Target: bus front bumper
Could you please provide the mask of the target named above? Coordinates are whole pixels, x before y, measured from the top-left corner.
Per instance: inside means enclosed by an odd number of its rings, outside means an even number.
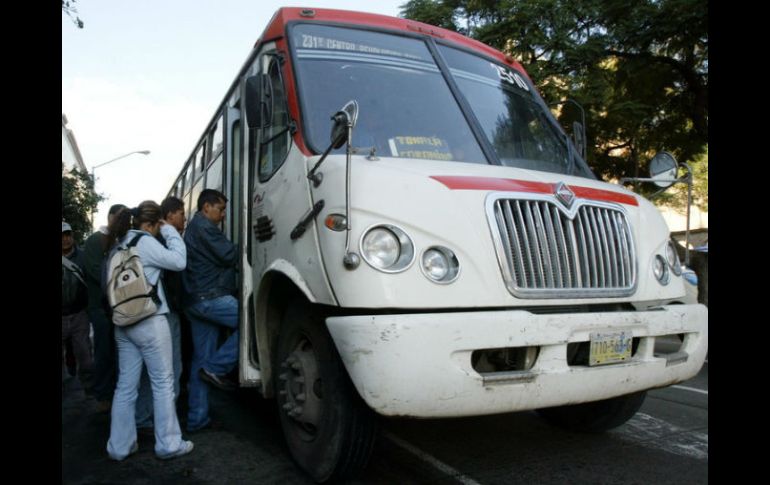
[[[375,412],[390,416],[437,417],[459,417],[528,410],[605,399],[647,389],[667,386],[690,378],[697,374],[704,362],[708,344],[708,311],[704,305],[671,305],[648,311],[553,314],[535,314],[522,310],[328,317],[326,322],[344,364],[359,394]],[[635,353],[629,361],[601,366],[567,365],[567,347],[568,343],[589,341],[591,332],[626,331],[639,339]],[[475,350],[534,346],[538,348],[537,358],[529,370],[483,373],[476,372],[470,360]],[[674,353],[656,356],[654,352],[656,336],[685,335],[680,348]]]

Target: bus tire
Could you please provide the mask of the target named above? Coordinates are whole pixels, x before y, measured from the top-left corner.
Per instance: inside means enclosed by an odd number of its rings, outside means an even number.
[[[275,395],[284,436],[293,460],[318,483],[349,479],[357,476],[366,468],[378,432],[376,416],[361,399],[349,378],[327,329],[322,314],[311,305],[301,300],[295,300],[289,304],[283,319],[274,356],[274,368],[278,374],[275,380]]]
[[[613,398],[592,402],[541,409],[537,410],[538,414],[553,424],[568,430],[595,433],[603,432],[622,425],[635,415],[643,403],[647,392],[643,391]]]

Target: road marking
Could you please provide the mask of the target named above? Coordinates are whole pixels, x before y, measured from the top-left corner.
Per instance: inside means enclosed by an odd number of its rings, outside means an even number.
[[[463,474],[457,470],[446,464],[429,454],[425,452],[408,442],[386,431],[382,433],[387,439],[416,456],[420,459],[428,463],[437,469],[466,485],[480,485],[480,483]]]
[[[656,448],[670,453],[708,461],[708,434],[679,428],[667,422],[643,413],[638,413],[624,425],[611,432],[622,439],[650,448]]]
[[[670,386],[673,388],[681,389],[689,391],[703,394],[708,395],[708,391],[706,391],[694,388],[683,386],[675,385]]]

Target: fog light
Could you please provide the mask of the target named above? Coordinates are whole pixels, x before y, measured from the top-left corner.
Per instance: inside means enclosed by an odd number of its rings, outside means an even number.
[[[428,249],[423,253],[421,263],[421,268],[426,277],[437,283],[443,284],[447,284],[456,280],[459,274],[459,262],[453,251],[445,247],[439,246],[435,246]]]
[[[682,271],[681,265],[675,245],[670,239],[667,244],[666,251],[666,256],[669,265],[674,274],[677,276],[681,275]]]
[[[653,262],[653,271],[656,278],[662,285],[666,285],[668,283],[670,275],[668,268],[668,264],[662,255],[656,255]]]

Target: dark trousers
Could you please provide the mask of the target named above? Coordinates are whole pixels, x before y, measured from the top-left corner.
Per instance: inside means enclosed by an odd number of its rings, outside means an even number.
[[[100,401],[112,400],[115,389],[117,376],[117,356],[114,335],[114,325],[108,318],[103,310],[90,308],[88,313],[94,332],[94,355],[93,378],[93,391],[96,399]]]
[[[91,347],[89,337],[90,329],[88,317],[85,310],[69,315],[62,315],[62,358],[64,361],[64,348],[67,341],[71,342],[73,351],[77,364],[77,373],[82,385],[85,390],[90,390],[92,382],[92,364]]]

